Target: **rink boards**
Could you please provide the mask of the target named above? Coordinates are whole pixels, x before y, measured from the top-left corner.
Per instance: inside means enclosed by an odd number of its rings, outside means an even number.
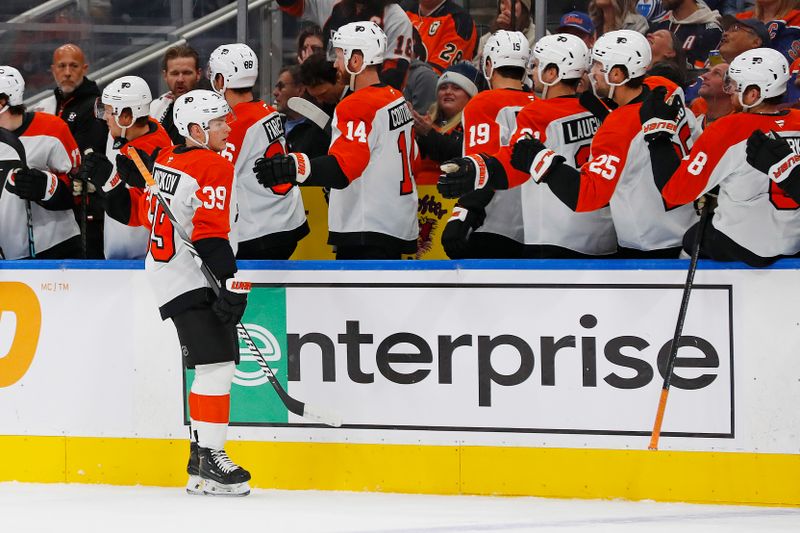
[[[288,413],[244,347],[233,388],[229,453],[252,472],[256,487],[511,495],[800,505],[800,357],[800,262],[785,261],[766,271],[707,263],[697,273],[668,404],[659,452],[646,450],[685,278],[686,261],[630,261],[326,262],[241,262],[240,278],[255,281],[243,322],[290,395],[341,414],[342,428],[323,427]],[[0,450],[0,480],[181,486],[188,454],[185,397],[193,375],[182,370],[179,345],[172,324],[159,319],[155,297],[139,264],[131,262],[0,263]]]

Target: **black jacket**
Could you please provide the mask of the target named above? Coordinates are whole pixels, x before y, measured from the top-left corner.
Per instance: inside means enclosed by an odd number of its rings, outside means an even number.
[[[85,77],[82,83],[70,95],[65,96],[59,87],[54,90],[56,101],[56,115],[60,117],[66,122],[78,145],[82,154],[90,147],[96,152],[105,153],[108,131],[106,123],[96,118],[94,112],[95,101],[102,94],[95,82]]]

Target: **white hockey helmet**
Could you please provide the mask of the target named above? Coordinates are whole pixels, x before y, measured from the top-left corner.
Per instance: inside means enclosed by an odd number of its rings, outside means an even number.
[[[652,60],[652,54],[650,44],[642,34],[631,30],[617,30],[603,34],[594,44],[591,59],[598,62],[602,65],[606,83],[611,86],[622,85],[632,79],[644,76]],[[614,66],[626,67],[628,78],[619,84],[612,84],[607,77]]]
[[[536,44],[532,53],[533,60],[538,61],[537,70],[539,79],[545,86],[545,92],[547,87],[554,85],[564,79],[574,79],[581,78],[586,71],[590,56],[589,51],[583,40],[572,34],[561,33],[542,37]],[[558,78],[551,83],[546,83],[541,79],[546,68],[551,65],[555,65],[558,69]]]
[[[515,31],[499,30],[490,36],[485,44],[482,53],[482,71],[487,80],[490,79],[492,72],[487,70],[487,66],[488,60],[491,60],[491,67],[492,71],[496,68],[506,66],[519,67],[526,69],[528,66],[530,58],[530,46],[527,38],[523,33]]]
[[[258,76],[258,59],[254,51],[247,44],[237,43],[218,46],[211,54],[208,65],[208,77],[214,90],[222,95],[229,88],[249,88],[253,87]],[[222,76],[223,82],[222,88],[218,90],[215,85],[215,79],[218,73]]]
[[[124,109],[130,109],[134,121],[139,118],[148,116],[152,98],[149,86],[142,78],[135,76],[125,76],[112,81],[103,91],[96,114],[97,118],[103,118],[105,109],[101,106],[107,105],[111,106],[114,118],[118,127],[126,128],[120,124],[118,118]]]
[[[180,96],[175,102],[173,108],[173,119],[178,132],[185,137],[191,137],[188,126],[193,123],[199,125],[205,133],[206,138],[203,144],[204,148],[208,141],[208,131],[212,120],[219,118],[227,117],[232,111],[224,98],[216,92],[200,89],[195,89]]]
[[[341,49],[344,57],[345,69],[352,75],[360,74],[368,65],[378,65],[383,63],[387,44],[387,37],[379,25],[372,21],[362,21],[346,24],[335,31],[331,40],[331,50]],[[360,72],[350,72],[348,64],[354,51],[359,51],[363,57],[363,65]]]
[[[725,91],[730,94],[737,92],[740,105],[746,110],[760,104],[764,99],[785,94],[790,76],[788,63],[782,53],[770,48],[755,48],[742,53],[732,60],[725,76]],[[757,86],[760,91],[759,99],[751,105],[745,106],[742,100],[743,94],[749,86]]]
[[[16,68],[9,66],[0,66],[0,94],[6,94],[8,98],[7,106],[12,106],[21,105],[23,102],[23,96],[25,85],[24,79],[21,74]]]

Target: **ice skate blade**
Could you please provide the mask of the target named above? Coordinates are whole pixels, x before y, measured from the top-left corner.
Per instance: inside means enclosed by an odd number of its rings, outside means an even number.
[[[203,494],[213,496],[228,496],[241,497],[250,494],[250,488],[247,482],[236,484],[222,484],[212,480],[206,479],[203,482]]]
[[[199,475],[190,475],[186,487],[186,493],[193,495],[203,495],[204,493],[203,489],[204,485],[204,481],[200,477]]]

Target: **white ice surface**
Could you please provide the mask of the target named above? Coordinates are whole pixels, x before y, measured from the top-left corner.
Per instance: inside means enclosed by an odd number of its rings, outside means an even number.
[[[339,492],[255,490],[246,498],[188,496],[182,489],[91,485],[0,483],[0,532],[117,533],[203,532],[340,533],[346,532],[375,533],[569,532],[728,533],[800,532],[800,509],[745,507],[613,501],[461,496],[434,496]]]

